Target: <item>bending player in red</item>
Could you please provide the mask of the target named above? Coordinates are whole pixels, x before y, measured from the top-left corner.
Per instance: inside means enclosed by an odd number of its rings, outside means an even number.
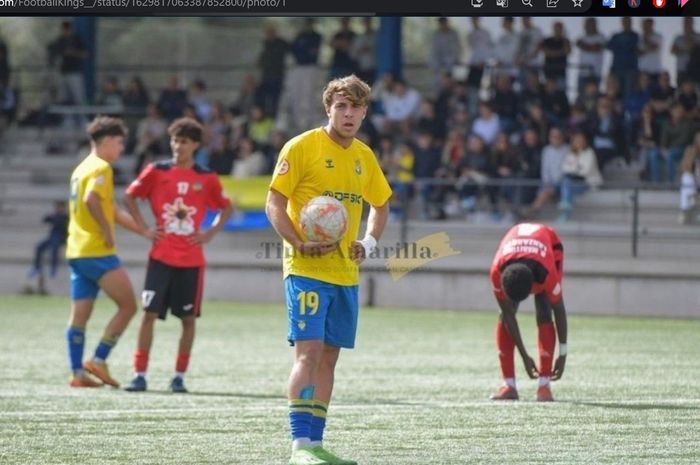
[[[514,348],[518,348],[529,377],[535,379],[539,376],[537,401],[553,401],[549,382],[562,378],[565,366],[567,351],[567,318],[562,296],[563,260],[563,246],[556,232],[547,225],[523,223],[513,226],[501,241],[490,270],[490,277],[500,310],[500,315],[496,333],[496,339],[504,382],[497,392],[491,396],[491,400],[518,400],[518,394],[515,381]],[[534,294],[538,331],[539,371],[534,361],[528,354],[523,344],[516,316],[518,304],[530,295]],[[559,355],[552,370],[552,365],[557,335],[559,339]],[[552,322],[552,313],[556,324]]]

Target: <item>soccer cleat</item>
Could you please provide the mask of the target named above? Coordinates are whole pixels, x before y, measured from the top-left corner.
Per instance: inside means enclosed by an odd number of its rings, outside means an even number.
[[[184,382],[182,378],[178,376],[175,376],[171,381],[169,388],[171,392],[176,393],[186,393],[189,391],[184,387]]]
[[[357,465],[357,462],[350,460],[345,460],[338,457],[332,453],[320,446],[318,446],[311,449],[312,454],[331,465]]]
[[[552,402],[554,401],[549,384],[545,385],[538,386],[537,393],[537,401],[542,402]]]
[[[131,381],[125,388],[126,391],[133,392],[142,392],[147,390],[147,384],[146,380],[144,376],[135,376]]]
[[[113,386],[115,388],[119,388],[119,383],[111,377],[106,363],[102,362],[96,362],[92,360],[87,360],[89,361],[84,362],[83,366],[85,370],[99,379],[106,384]]]
[[[287,465],[331,465],[330,463],[318,457],[313,453],[311,449],[297,449],[292,451],[291,457]]]
[[[103,385],[102,383],[92,379],[92,378],[87,375],[78,376],[72,375],[69,381],[70,387],[77,388],[93,388],[102,387]]]
[[[518,400],[519,396],[516,388],[508,385],[502,385],[498,390],[498,391],[490,396],[490,400]]]

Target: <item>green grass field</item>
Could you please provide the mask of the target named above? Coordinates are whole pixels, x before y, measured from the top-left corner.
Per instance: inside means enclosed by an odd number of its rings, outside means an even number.
[[[534,402],[536,381],[526,380],[518,362],[521,402],[493,403],[487,397],[500,383],[493,338],[496,314],[376,309],[362,311],[357,349],[341,353],[325,444],[340,455],[352,457],[362,465],[485,464],[700,464],[700,428],[699,321],[570,317],[569,360],[564,378],[552,385],[557,402],[548,405]],[[68,372],[63,334],[68,313],[67,299],[1,297],[0,340],[0,464],[286,464],[289,450],[285,389],[292,354],[286,343],[286,319],[282,306],[254,305],[214,302],[205,305],[187,381],[191,395],[173,395],[165,391],[173,368],[179,324],[172,318],[157,325],[147,393],[137,394],[114,389],[76,390],[67,387]],[[109,358],[112,374],[124,382],[129,381],[137,324],[136,319]],[[91,355],[112,306],[101,299],[88,328],[87,352]],[[519,317],[532,355],[536,355],[532,313]]]

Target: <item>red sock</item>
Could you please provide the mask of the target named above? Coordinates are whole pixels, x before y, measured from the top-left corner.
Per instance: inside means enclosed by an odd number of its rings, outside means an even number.
[[[504,379],[515,377],[514,356],[514,352],[515,344],[506,327],[502,321],[499,321],[496,329],[496,342],[499,353],[499,357],[502,373]]]
[[[538,335],[539,365],[539,370],[540,376],[548,377],[551,376],[553,357],[556,341],[556,334],[554,324],[550,322],[538,325]]]
[[[183,373],[187,370],[190,358],[190,354],[183,353],[179,353],[176,360],[175,371],[178,373]]]
[[[149,352],[141,349],[136,349],[133,356],[133,361],[134,371],[137,373],[144,373],[147,371],[149,359]]]

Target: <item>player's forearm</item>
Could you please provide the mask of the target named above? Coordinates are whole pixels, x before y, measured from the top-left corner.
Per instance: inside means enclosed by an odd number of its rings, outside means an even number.
[[[91,192],[85,197],[84,203],[90,214],[95,220],[100,227],[105,238],[112,239],[112,231],[109,223],[106,218],[104,211],[101,205],[99,196],[93,192]]]
[[[568,325],[566,311],[562,297],[557,303],[552,305],[552,309],[554,314],[555,321],[555,325],[557,332],[558,337],[560,344],[567,344],[568,340]]]
[[[499,300],[499,304],[501,307],[501,317],[504,324],[520,353],[521,357],[526,357],[527,352],[523,343],[514,309],[503,308],[505,307]]]
[[[283,196],[273,191],[269,191],[266,206],[266,213],[269,220],[278,235],[290,244],[296,249],[300,249],[303,242],[299,237],[286,210],[287,199]]]
[[[214,235],[218,233],[225,225],[228,220],[231,216],[234,210],[232,204],[230,204],[219,213],[212,224],[211,230]]]
[[[371,208],[368,216],[366,232],[365,236],[370,235],[378,242],[385,228],[389,214],[389,205],[387,201],[383,206]]]
[[[141,214],[135,198],[127,193],[124,197],[124,204],[127,211],[135,223],[139,226],[140,230],[138,233],[140,233],[148,228],[148,227],[142,215]]]
[[[147,228],[142,227],[132,216],[130,213],[120,208],[115,205],[115,219],[116,223],[128,230],[137,234],[141,235],[145,234],[145,231]]]

